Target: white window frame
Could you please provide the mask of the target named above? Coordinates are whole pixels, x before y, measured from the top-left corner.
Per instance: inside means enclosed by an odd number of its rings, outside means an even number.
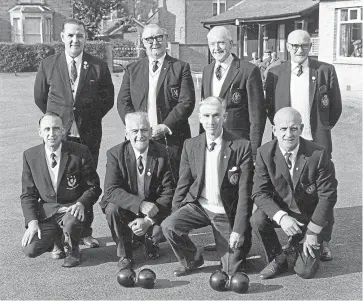
[[[34,4],[38,4],[43,5],[45,4],[44,2],[46,1],[42,0],[17,0],[17,4],[19,5]]]
[[[246,27],[245,29],[243,39],[244,39],[243,44],[244,45],[243,52],[244,57],[247,57],[248,55],[248,35],[247,31],[248,31]]]
[[[363,16],[361,15],[362,9],[362,7],[357,6],[355,7],[341,7],[337,10],[336,31],[337,29],[336,50],[336,59],[334,60],[344,63],[357,63],[361,64],[363,60],[363,57],[353,57],[347,56],[349,57],[341,56],[340,53],[341,29],[341,24],[346,24],[361,23],[362,25],[362,32],[363,30]],[[348,21],[341,21],[341,11],[344,10],[348,10]],[[350,12],[356,10],[357,10],[357,20],[349,20],[350,16]]]
[[[213,7],[215,3],[217,6],[217,12],[216,16],[217,15],[221,14],[221,4],[224,4],[225,6],[225,11],[222,12],[228,11],[227,10],[227,0],[213,0],[212,3],[212,15],[213,13]]]

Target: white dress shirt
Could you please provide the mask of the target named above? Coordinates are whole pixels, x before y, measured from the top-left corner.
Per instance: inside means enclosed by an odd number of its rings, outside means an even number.
[[[212,96],[219,97],[220,92],[223,84],[227,75],[228,71],[233,60],[233,56],[231,54],[222,62],[217,62],[216,60],[215,66],[213,71],[212,84]],[[221,66],[221,74],[222,76],[220,80],[217,79],[215,71],[219,66],[220,64]]]
[[[143,153],[140,153],[138,150],[134,149],[134,151],[136,159],[137,180],[138,194],[139,197],[144,199],[145,198],[144,185],[145,181],[144,180],[146,168],[147,160],[148,147]],[[140,154],[142,157],[142,161],[144,168],[142,173],[140,174],[138,170],[138,163]]]
[[[300,143],[291,151],[288,151],[291,153],[290,158],[289,156],[292,166],[292,167],[289,171],[291,179],[293,179],[293,172],[294,172],[297,155],[299,149]],[[280,210],[273,216],[273,220],[279,225],[280,225],[281,218],[288,213],[282,210]],[[294,212],[296,213],[300,213],[300,212],[295,201],[296,200],[292,200],[291,204],[289,209]],[[280,149],[282,153],[283,156],[287,152],[280,147]]]
[[[155,61],[150,58],[149,59],[149,89],[148,93],[147,110],[150,123],[151,127],[152,127],[158,124],[157,105],[157,99],[156,90],[158,81],[162,67],[166,54],[163,55],[165,56],[163,56],[157,60],[158,62],[158,68],[154,73],[152,70]]]
[[[309,92],[309,83],[310,85],[309,73],[308,58],[302,64],[302,73],[298,78],[297,73],[299,69],[299,65],[291,61],[291,80],[290,87],[291,103],[291,107],[299,111],[302,117],[302,122],[304,125],[303,131],[301,137],[302,137],[308,140],[313,140],[312,136],[310,120],[310,115]]]
[[[206,154],[205,159],[205,177],[204,186],[199,199],[199,203],[203,206],[202,207],[214,213],[224,214],[225,210],[221,199],[220,192],[220,186],[218,174],[219,168],[222,139],[223,131],[222,131],[221,135],[213,141],[207,137],[207,146],[205,150]],[[215,142],[216,144],[213,151],[208,150],[212,142]]]
[[[81,71],[83,54],[83,50],[77,57],[73,58],[66,53],[65,53],[68,70],[69,74],[69,78],[71,78],[71,70],[72,60],[76,60],[75,61],[77,72],[77,77],[74,83],[70,80],[73,98],[73,102],[74,104],[80,76]],[[70,130],[70,135],[68,136],[76,137],[80,137],[78,129],[75,121],[74,119]]]
[[[57,191],[58,184],[57,186],[58,180],[59,168],[61,157],[61,150],[62,144],[60,144],[60,145],[56,151],[53,151],[49,149],[46,145],[44,145],[45,149],[46,159],[48,169],[52,184],[52,185],[54,189],[56,193]],[[55,155],[54,159],[55,159],[57,163],[55,166],[56,167],[51,167],[52,162],[51,155],[53,152]]]

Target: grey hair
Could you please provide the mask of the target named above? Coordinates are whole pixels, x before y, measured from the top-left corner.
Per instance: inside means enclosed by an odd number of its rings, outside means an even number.
[[[233,40],[231,33],[226,27],[222,26],[215,26],[209,31],[207,35],[207,40],[212,35],[219,32],[220,33],[221,33],[224,38],[230,41],[234,41]]]
[[[201,101],[199,106],[199,110],[204,105],[212,105],[220,107],[222,107],[225,112],[226,110],[226,101],[222,98],[214,96],[210,96]]]
[[[137,111],[139,112],[134,112],[126,114],[125,119],[125,127],[127,130],[128,124],[129,124],[131,120],[136,120],[134,119],[141,120],[145,120],[150,128],[150,124],[148,114],[145,112]]]

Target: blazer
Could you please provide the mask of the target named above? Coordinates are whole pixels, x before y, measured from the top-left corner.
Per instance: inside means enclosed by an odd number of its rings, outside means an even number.
[[[137,215],[140,214],[139,208],[142,201],[146,201],[155,203],[159,210],[157,214],[153,219],[157,224],[161,223],[163,219],[169,215],[171,210],[171,203],[175,188],[169,164],[173,158],[169,158],[165,146],[150,140],[145,169],[144,188],[145,199],[138,196],[137,171],[135,154],[130,141],[126,141],[115,146],[107,151],[107,157],[106,174],[104,184],[104,195],[100,203],[101,208],[105,208],[108,203],[112,203]]]
[[[65,53],[63,50],[62,52],[44,59],[40,64],[36,77],[34,87],[34,94],[35,102],[42,112],[54,112],[61,116],[66,131],[69,131],[74,119],[76,122],[82,143],[86,145],[92,150],[98,150],[100,146],[102,133],[102,119],[113,106],[114,102],[114,88],[109,70],[107,65],[104,61],[85,52],[83,54],[81,69],[79,76],[79,82],[75,98],[73,99]]]
[[[218,173],[221,199],[233,231],[243,235],[248,228],[249,216],[249,208],[252,208],[251,194],[252,186],[253,164],[250,142],[245,139],[231,133],[224,129],[222,137],[222,144],[220,154],[220,167]],[[190,202],[197,202],[205,184],[205,164],[206,142],[206,134],[204,133],[196,137],[186,140],[183,147],[180,166],[179,179],[173,200],[172,207],[172,211],[176,211],[177,209]],[[236,171],[232,171],[235,166]]]
[[[310,119],[313,141],[323,146],[327,151],[331,158],[332,147],[331,130],[337,122],[342,112],[342,103],[338,80],[334,66],[323,62],[309,59],[309,93]],[[281,108],[291,106],[290,86],[291,76],[291,62],[288,61],[280,65],[269,69],[266,80],[266,98],[268,109],[268,116],[272,124],[275,113]]]
[[[337,181],[335,177],[335,173],[334,166],[323,147],[300,137],[300,146],[298,151],[292,180],[284,157],[279,147],[277,138],[259,147],[256,160],[252,198],[257,206],[267,214],[271,220],[276,213],[280,210],[287,211],[294,200],[302,215],[315,224],[322,227],[326,224],[328,211],[333,208],[337,200]]]
[[[261,144],[266,120],[266,114],[261,75],[258,67],[251,63],[239,59],[233,54],[233,60],[227,74],[219,95],[218,96],[226,100],[227,104],[227,119],[224,125],[226,129],[235,134],[251,141],[253,157],[255,157],[257,149]],[[215,62],[205,67],[203,71],[201,94],[202,99],[212,96],[212,85],[213,73]]]
[[[185,139],[191,137],[190,129],[188,119],[194,110],[195,102],[195,92],[189,64],[176,59],[166,54],[160,73],[156,88],[157,102],[157,115],[158,123],[163,123],[172,131],[172,135],[167,136],[168,145],[175,145],[181,147]],[[139,111],[147,112],[147,106],[149,86],[149,59],[147,57],[131,64],[126,67],[117,101],[117,106],[119,114],[123,122],[125,122],[125,115],[132,112]]]
[[[93,206],[97,201],[102,192],[98,175],[93,166],[91,155],[88,148],[82,144],[62,141],[61,156],[59,164],[58,185],[57,191],[54,190],[48,169],[44,144],[39,145],[26,150],[23,154],[22,191],[20,198],[26,227],[31,220],[42,221],[54,215],[61,206],[70,206],[80,201],[87,209]]]

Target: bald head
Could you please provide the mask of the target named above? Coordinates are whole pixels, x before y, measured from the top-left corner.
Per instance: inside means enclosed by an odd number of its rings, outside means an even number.
[[[288,43],[295,44],[303,44],[300,42],[303,42],[309,44],[310,42],[310,36],[308,32],[304,30],[293,30],[288,36]]]
[[[309,52],[311,47],[310,35],[306,31],[302,30],[295,30],[289,34],[288,39],[287,45],[287,49],[289,52],[291,57],[291,61],[297,64],[302,64],[308,57]]]
[[[294,150],[297,146],[299,142],[299,138],[301,134],[303,129],[302,118],[300,113],[296,110],[290,107],[286,107],[281,109],[275,114],[274,118],[274,122],[273,131],[274,135],[277,139],[280,147],[286,152]]]

